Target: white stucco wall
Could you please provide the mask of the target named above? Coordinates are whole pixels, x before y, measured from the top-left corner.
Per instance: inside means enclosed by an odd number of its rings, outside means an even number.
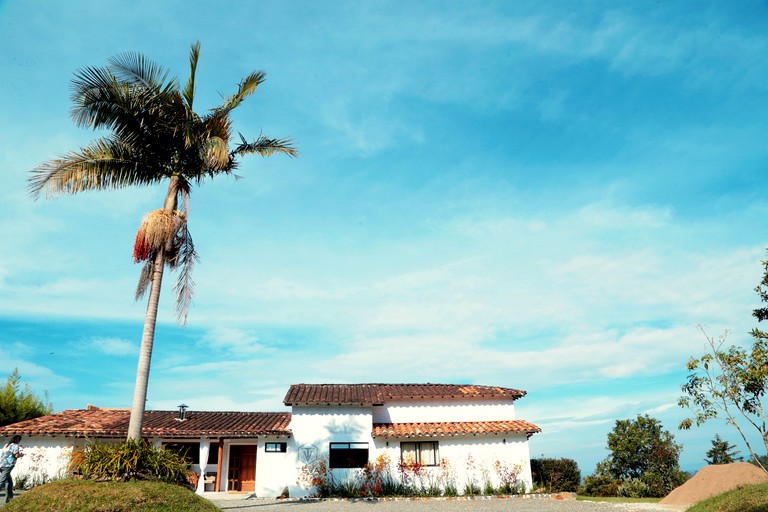
[[[66,475],[71,453],[74,446],[81,447],[85,444],[83,440],[69,437],[51,437],[23,436],[21,443],[24,456],[18,460],[12,475],[14,480],[27,479],[27,485],[43,483]]]
[[[526,434],[507,434],[507,435],[444,437],[421,437],[409,439],[375,439],[376,453],[372,454],[371,461],[383,453],[387,454],[392,464],[392,473],[397,475],[397,462],[401,457],[400,442],[438,441],[438,457],[445,464],[441,467],[428,467],[422,469],[428,473],[432,472],[436,479],[453,480],[459,493],[462,493],[466,485],[471,482],[482,488],[487,478],[495,488],[499,486],[500,480],[496,465],[498,460],[501,469],[505,467],[511,469],[518,465],[518,481],[523,482],[527,491],[532,489],[529,446]]]
[[[487,478],[494,487],[500,486],[499,469],[516,467],[519,481],[524,483],[527,491],[532,490],[530,455],[526,434],[508,434],[495,436],[439,437],[421,437],[409,439],[375,439],[376,450],[371,456],[372,461],[381,454],[386,453],[392,463],[392,473],[398,475],[397,462],[401,457],[400,442],[438,441],[438,456],[444,464],[440,467],[428,467],[422,469],[428,473],[432,473],[436,480],[452,480],[460,494],[470,482],[482,488]]]
[[[370,407],[332,406],[302,407],[293,407],[290,428],[293,434],[295,443],[294,460],[294,472],[296,476],[294,484],[290,489],[290,496],[295,497],[307,496],[311,492],[299,479],[300,468],[305,464],[300,460],[299,453],[303,448],[309,448],[327,459],[331,442],[344,442],[367,443],[369,450],[369,461],[374,451],[374,444],[371,436],[372,430],[372,416]],[[343,470],[335,469],[334,474],[339,480],[353,474],[354,470]]]
[[[393,402],[373,407],[373,423],[439,422],[490,421],[515,420],[514,403],[509,400],[479,400],[459,403],[454,401],[428,402]]]
[[[311,444],[327,444],[331,442],[365,442],[371,440],[372,421],[371,408],[367,407],[323,406],[319,407],[293,407],[290,428],[298,445]]]
[[[390,459],[392,475],[398,475],[397,464],[401,456],[400,442],[435,441],[439,443],[439,457],[448,462],[448,471],[460,493],[471,479],[481,489],[486,478],[495,486],[500,483],[495,461],[509,468],[519,466],[519,480],[525,484],[527,491],[532,488],[528,440],[526,434],[444,437],[423,437],[411,439],[372,439],[371,434],[373,423],[486,421],[515,420],[512,401],[489,400],[458,404],[447,401],[427,404],[420,402],[401,402],[372,407],[324,406],[318,407],[294,407],[290,428],[294,434],[295,450],[299,450],[304,446],[313,446],[321,456],[328,457],[329,442],[369,442],[369,461],[374,461],[381,453],[386,453]],[[291,496],[306,496],[312,491],[298,484],[289,489]],[[337,481],[353,477],[357,470],[333,470]],[[426,472],[438,473],[446,470],[438,468],[425,468]],[[296,475],[303,464],[295,458]]]
[[[295,444],[293,438],[279,437],[262,438],[256,439],[233,439],[224,441],[222,467],[222,474],[220,480],[220,491],[226,491],[229,469],[230,448],[234,445],[257,445],[256,459],[255,494],[258,497],[276,497],[281,495],[286,487],[290,491],[296,484]],[[278,452],[265,452],[266,443],[274,443],[287,443],[287,449],[286,453]],[[208,468],[208,471],[215,471],[215,466]]]

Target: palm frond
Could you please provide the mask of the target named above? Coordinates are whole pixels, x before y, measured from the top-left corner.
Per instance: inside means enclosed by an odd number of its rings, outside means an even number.
[[[146,89],[139,90],[124,82],[120,82],[108,69],[90,67],[78,71],[71,83],[72,87],[72,102],[71,115],[76,125],[94,128],[120,129],[126,120],[129,124],[136,124],[133,120],[140,114],[149,110],[150,97],[146,93]]]
[[[195,87],[195,82],[196,70],[200,53],[200,49],[201,47],[199,39],[192,45],[189,58],[190,62],[190,74],[187,83],[182,92],[182,94],[186,102],[187,107],[191,110],[193,106]]]
[[[263,136],[259,136],[254,142],[248,142],[240,133],[241,143],[232,151],[232,155],[254,154],[258,154],[262,156],[270,156],[276,153],[282,153],[292,157],[298,156],[298,150],[294,147],[292,139],[274,139]]]
[[[239,106],[247,96],[251,95],[255,92],[259,85],[265,81],[266,77],[265,73],[262,71],[254,71],[243,79],[238,86],[238,91],[231,96],[227,97],[222,105],[214,110],[214,112],[229,112]]]
[[[148,59],[141,54],[133,52],[125,52],[109,58],[110,69],[119,79],[133,85],[139,85],[158,93],[162,92],[167,94],[178,90],[178,83],[175,77],[168,80],[169,72],[159,65]]]
[[[96,140],[78,152],[69,153],[60,158],[46,162],[32,170],[28,182],[29,194],[36,199],[44,190],[46,197],[55,197],[62,194],[72,194],[89,190],[116,189],[139,185],[146,185],[158,183],[165,177],[150,167],[140,164],[132,148],[113,138]]]
[[[149,287],[149,286],[153,279],[154,261],[154,256],[144,261],[137,286],[135,296],[135,300],[138,301],[142,299]]]
[[[169,266],[180,269],[179,275],[175,284],[174,289],[177,295],[176,308],[177,318],[180,324],[186,324],[187,313],[193,297],[194,285],[192,278],[192,274],[195,263],[200,261],[193,242],[186,223],[184,223],[179,232],[173,258],[169,259]]]
[[[71,83],[72,89],[71,99],[73,103],[71,110],[71,115],[76,125],[94,128],[100,127],[105,120],[112,117],[117,107],[114,102],[110,101],[119,87],[116,77],[105,68],[87,67],[77,71]]]
[[[127,142],[148,141],[155,143],[159,140],[163,140],[162,144],[167,146],[167,139],[172,136],[172,131],[167,128],[177,116],[178,108],[174,108],[173,95],[165,96],[145,87],[132,85],[120,80],[108,70],[103,68],[85,68],[78,72],[72,82],[73,89],[71,115],[77,125],[90,127],[94,129],[101,128],[112,130],[116,136]]]

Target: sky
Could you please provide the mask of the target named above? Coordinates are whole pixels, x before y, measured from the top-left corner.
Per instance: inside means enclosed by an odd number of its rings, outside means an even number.
[[[201,41],[195,105],[200,114],[215,106],[252,70],[264,69],[268,80],[233,113],[235,129],[251,140],[261,135],[292,138],[301,155],[245,158],[238,172],[242,179],[218,178],[193,189],[189,225],[201,260],[195,269],[195,298],[185,328],[175,323],[171,275],[163,286],[146,407],[160,409],[282,411],[284,395],[291,383],[474,383],[527,390],[516,406],[517,416],[543,428],[530,442],[532,456],[574,458],[586,476],[606,454],[606,435],[618,420],[651,414],[683,445],[682,469],[698,470],[716,432],[746,451],[734,432],[719,421],[689,432],[676,430],[686,413],[676,405],[689,356],[704,354],[707,335],[748,346],[765,250],[768,85],[768,6],[763,2],[381,1],[198,1],[0,1],[0,350],[0,380],[16,368],[35,392],[46,393],[56,409],[130,406],[146,303],[133,301],[140,268],[132,262],[133,240],[144,213],[162,206],[163,186],[31,200],[26,190],[29,171],[104,134],[76,127],[70,117],[70,83],[76,71],[124,52],[140,52],[186,82],[190,44]]]

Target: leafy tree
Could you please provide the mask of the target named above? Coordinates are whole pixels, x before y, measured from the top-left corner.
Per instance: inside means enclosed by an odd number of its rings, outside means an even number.
[[[639,480],[643,483],[649,496],[661,497],[685,481],[685,476],[679,467],[679,457],[682,447],[674,442],[674,436],[663,428],[660,421],[647,415],[637,415],[635,420],[617,420],[613,430],[608,434],[607,447],[610,453],[606,459],[598,464],[595,474],[590,480],[595,488],[611,488],[611,480],[618,483]]]
[[[5,386],[0,389],[0,427],[27,420],[51,414],[53,411],[53,406],[48,400],[47,392],[44,392],[44,398],[42,399],[32,392],[31,388],[26,383],[21,389],[21,377],[17,367],[8,377]]]
[[[128,435],[128,439],[140,439],[161,285],[165,266],[180,270],[176,286],[178,319],[183,324],[192,294],[191,270],[198,258],[187,225],[191,187],[219,175],[231,175],[238,165],[240,157],[249,154],[268,156],[278,152],[294,157],[297,153],[289,140],[260,137],[250,143],[241,135],[233,145],[231,112],[250,96],[265,79],[263,71],[255,71],[243,78],[235,94],[225,98],[222,104],[201,117],[193,109],[196,73],[200,49],[199,42],[192,45],[189,59],[190,75],[184,87],[164,69],[140,54],[126,53],[111,58],[107,67],[87,67],[77,72],[73,81],[73,120],[81,127],[110,130],[111,134],[97,139],[83,148],[42,164],[31,172],[30,191],[35,199],[43,192],[49,197],[95,190],[154,185],[168,182],[163,208],[149,213],[141,223],[134,247],[134,261],[144,263],[137,289],[137,300],[149,289],[149,299],[143,331]]]
[[[664,473],[673,468],[677,468],[681,446],[674,443],[674,436],[663,428],[661,422],[647,415],[638,415],[637,420],[617,420],[613,431],[609,433],[607,446],[611,453],[607,459],[608,470],[615,478],[638,478],[648,473]]]
[[[731,445],[720,437],[717,433],[712,441],[712,447],[706,454],[707,458],[704,461],[711,465],[726,464],[741,461],[741,457],[735,457],[739,452],[735,451],[736,445]]]
[[[757,455],[744,430],[756,430],[763,442],[764,448],[768,452],[768,418],[764,401],[768,385],[768,333],[755,328],[751,332],[753,343],[749,349],[736,346],[724,347],[729,331],[716,339],[700,328],[707,341],[707,353],[699,358],[691,357],[686,366],[689,373],[682,387],[684,394],[678,401],[679,405],[690,410],[694,414],[681,422],[679,429],[690,429],[694,424],[698,426],[714,418],[723,418],[727,424],[735,428],[749,450],[752,460],[764,470],[768,470]],[[762,281],[755,289],[763,302],[768,304],[768,261],[763,261],[764,273]],[[760,323],[768,318],[768,306],[753,310],[753,315]]]

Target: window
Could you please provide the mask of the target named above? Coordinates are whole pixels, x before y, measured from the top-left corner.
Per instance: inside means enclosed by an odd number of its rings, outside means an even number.
[[[184,456],[189,460],[191,464],[199,464],[199,457],[200,453],[199,442],[170,442],[163,445],[165,449]],[[207,464],[209,467],[218,463],[218,443],[211,442],[210,445],[209,454]]]
[[[281,453],[285,453],[287,450],[287,443],[283,442],[266,442],[265,445],[265,452]]]
[[[405,460],[412,458],[413,461],[423,466],[433,466],[437,465],[439,459],[438,454],[438,442],[434,441],[430,441],[428,442],[401,442],[401,457]]]
[[[349,443],[330,443],[329,452],[329,464],[330,468],[363,468],[368,461],[368,443],[362,442],[351,442]]]

